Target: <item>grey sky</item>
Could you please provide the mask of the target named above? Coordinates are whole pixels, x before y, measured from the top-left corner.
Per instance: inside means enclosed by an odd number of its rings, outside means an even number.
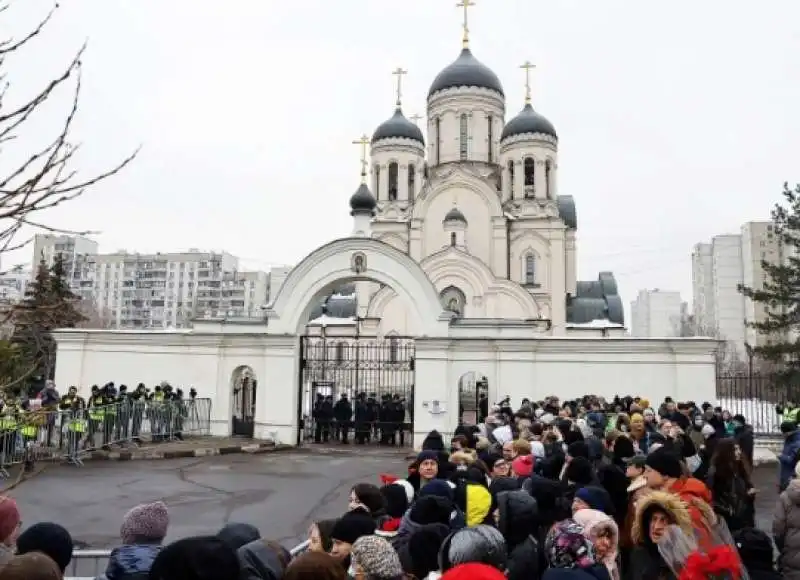
[[[322,243],[349,234],[348,198],[358,185],[358,148],[350,142],[391,115],[394,102],[392,69],[400,65],[410,70],[404,81],[405,114],[424,114],[427,90],[436,73],[458,55],[461,17],[454,0],[409,0],[400,4],[382,0],[310,1],[66,0],[46,34],[11,64],[14,95],[27,94],[53,75],[87,37],[82,111],[75,134],[82,140],[81,169],[100,169],[142,144],[141,156],[121,175],[50,215],[49,223],[75,229],[98,229],[102,251],[135,250],[224,249],[242,257],[246,266],[267,270],[270,264],[294,263]],[[534,73],[534,106],[554,123],[560,135],[559,191],[576,197],[579,222],[579,276],[594,279],[600,269],[615,272],[626,304],[640,287],[676,289],[691,300],[690,253],[692,244],[718,233],[734,232],[743,221],[766,218],[784,180],[800,180],[797,159],[800,138],[800,5],[790,0],[759,3],[713,1],[633,2],[478,0],[470,21],[473,53],[500,76],[507,94],[507,120],[522,107],[524,74],[518,67],[528,58],[539,66]],[[2,17],[19,34],[50,8],[47,0],[12,0],[13,11]],[[69,103],[67,93],[41,116],[19,146],[47,136],[47,126]],[[30,249],[4,263],[30,261]]]

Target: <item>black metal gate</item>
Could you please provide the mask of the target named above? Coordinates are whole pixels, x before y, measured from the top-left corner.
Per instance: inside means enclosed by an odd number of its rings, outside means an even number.
[[[255,378],[245,375],[239,378],[234,386],[232,415],[233,413],[232,430],[233,436],[243,436],[253,438],[254,432],[257,382]]]
[[[313,336],[301,336],[298,419],[300,426],[298,444],[305,442],[332,442],[393,445],[403,446],[412,444],[413,404],[415,353],[413,337],[392,337],[384,339]]]

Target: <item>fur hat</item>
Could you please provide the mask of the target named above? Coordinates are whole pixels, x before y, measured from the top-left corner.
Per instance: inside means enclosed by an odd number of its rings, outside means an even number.
[[[167,507],[162,501],[138,505],[127,512],[123,518],[120,533],[123,544],[132,544],[152,541],[161,542],[167,534],[169,519]]]
[[[692,537],[693,532],[691,516],[687,504],[676,495],[667,492],[657,491],[651,491],[637,502],[631,534],[633,541],[637,544],[649,543],[649,521],[654,511],[662,511],[669,517],[673,524],[678,526],[688,535]]]

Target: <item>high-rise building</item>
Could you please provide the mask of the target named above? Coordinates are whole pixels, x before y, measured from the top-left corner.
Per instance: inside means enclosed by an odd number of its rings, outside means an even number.
[[[70,279],[74,278],[76,271],[81,269],[86,257],[98,253],[98,243],[88,238],[80,236],[49,234],[35,234],[33,243],[32,270],[31,274],[35,275],[39,262],[43,259],[48,267],[52,266],[56,256],[60,254],[63,259],[67,275]]]
[[[747,327],[746,322],[764,320],[765,307],[746,298],[738,291],[739,284],[758,289],[763,288],[765,273],[762,267],[762,260],[769,262],[782,262],[783,256],[781,244],[774,234],[772,222],[753,222],[744,223],[739,234],[716,235],[710,242],[695,245],[692,255],[693,299],[694,319],[697,333],[718,337],[729,342],[743,361],[746,355],[745,344],[756,346],[764,343],[766,337]]]
[[[665,291],[658,289],[651,290],[640,290],[636,299],[631,304],[631,336],[657,338],[681,336],[683,312],[683,303],[679,292]]]

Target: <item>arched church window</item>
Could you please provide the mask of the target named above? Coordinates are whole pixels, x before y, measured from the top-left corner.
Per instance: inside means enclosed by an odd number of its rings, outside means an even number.
[[[552,160],[547,159],[545,165],[545,176],[546,196],[548,199],[551,198],[552,192],[552,186],[551,182],[552,176]]]
[[[464,315],[466,303],[466,297],[460,289],[454,286],[449,286],[440,292],[440,300],[442,305],[445,310],[455,313],[458,317],[463,317]]]
[[[441,141],[441,121],[438,116],[435,120],[435,162],[437,165],[440,163]]]
[[[534,255],[530,254],[525,257],[525,266],[524,279],[526,285],[536,285],[536,259]]]
[[[408,185],[408,196],[410,200],[413,200],[415,193],[415,175],[416,169],[414,164],[409,164],[408,167],[407,183]]]
[[[374,178],[373,191],[375,195],[376,200],[380,199],[380,166],[375,164],[373,174],[374,174]]]
[[[508,165],[508,172],[509,192],[511,197],[513,197],[514,187],[514,162],[509,160]]]
[[[488,163],[493,163],[493,116],[488,114],[487,121],[488,125],[487,126],[488,154]]]
[[[467,160],[468,156],[468,118],[466,114],[462,114],[460,117],[460,160]]]
[[[457,245],[457,236],[455,232],[451,232],[450,237],[450,244],[453,248],[454,247]]]
[[[399,168],[397,162],[391,162],[388,167],[388,199],[391,201],[397,200],[398,192],[398,174]]]
[[[533,158],[527,157],[524,161],[524,175],[525,197],[534,197],[535,189],[534,191],[535,181],[535,162]]]

